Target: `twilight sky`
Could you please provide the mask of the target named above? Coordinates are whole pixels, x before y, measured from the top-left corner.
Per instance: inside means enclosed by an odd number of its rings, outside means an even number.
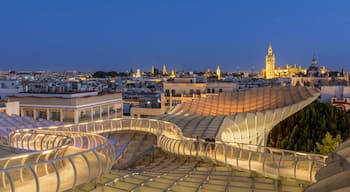
[[[192,71],[197,70],[206,70],[209,66],[213,72],[219,64],[223,71],[251,70],[258,71],[264,66],[268,43],[271,42],[276,56],[276,65],[297,64],[306,67],[310,65],[314,51],[318,59],[319,65],[324,65],[330,69],[350,69],[350,0],[213,0],[209,1],[201,0],[94,0],[37,0],[33,1],[23,0],[0,1],[0,70],[49,70],[54,71],[73,70],[84,71],[111,70],[126,71],[131,67],[149,71],[152,64],[159,68],[165,63],[169,69]]]

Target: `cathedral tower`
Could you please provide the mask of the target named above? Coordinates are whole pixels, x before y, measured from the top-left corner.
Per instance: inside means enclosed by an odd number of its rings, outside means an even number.
[[[151,70],[151,75],[154,75],[155,73],[155,69],[153,64]]]
[[[272,51],[272,46],[270,42],[268,49],[268,54],[266,56],[266,79],[271,79],[275,77],[275,57]]]
[[[216,70],[216,74],[219,81],[221,78],[221,70],[219,66],[218,66]]]
[[[164,63],[162,73],[163,76],[167,75],[166,65]]]

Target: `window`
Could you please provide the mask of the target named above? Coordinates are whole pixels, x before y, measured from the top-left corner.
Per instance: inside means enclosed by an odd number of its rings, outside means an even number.
[[[56,121],[60,121],[60,112],[52,112],[51,115],[51,120]]]
[[[219,93],[222,93],[223,91],[224,90],[220,88],[219,91]]]
[[[181,100],[173,100],[172,102],[172,106],[176,106],[177,104],[181,104]]]
[[[27,111],[23,112],[26,113],[24,115],[26,116],[33,117],[33,111]]]
[[[166,89],[165,92],[165,96],[169,96],[170,94],[169,93],[169,89]]]
[[[122,108],[118,108],[120,107],[116,108],[116,114],[117,112],[116,116],[117,118],[121,118],[122,116]]]
[[[215,93],[215,89],[212,89],[212,93]]]
[[[47,119],[47,116],[46,111],[39,111],[38,115],[38,119]]]
[[[173,88],[171,91],[172,96],[175,96],[175,90]]]
[[[170,105],[170,101],[167,99],[165,103],[165,106],[169,106]]]
[[[210,93],[210,89],[207,89],[207,93]]]

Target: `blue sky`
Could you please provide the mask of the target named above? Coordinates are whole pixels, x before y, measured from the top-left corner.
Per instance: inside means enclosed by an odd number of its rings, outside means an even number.
[[[10,0],[0,2],[0,70],[49,70],[53,71],[74,70],[84,71],[111,70],[125,71],[131,67],[149,71],[152,64],[159,68],[165,63],[169,69],[182,70],[206,70],[209,66],[213,71],[219,64],[223,71],[250,70],[260,70],[264,65],[268,43],[272,42],[277,65],[294,64],[309,66],[314,51],[320,64],[330,69],[343,69],[350,70],[349,64],[350,58],[350,1],[342,0],[265,0],[214,0],[210,1],[200,0],[196,1],[184,0],[146,0],[142,1],[130,0],[121,1],[115,0],[96,1],[87,0],[27,1]]]

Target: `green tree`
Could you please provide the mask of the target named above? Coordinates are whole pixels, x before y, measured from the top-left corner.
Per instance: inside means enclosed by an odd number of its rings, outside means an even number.
[[[314,152],[318,151],[316,148],[316,142],[322,144],[322,138],[323,140],[327,131],[334,136],[339,133],[341,138],[344,140],[350,136],[350,114],[335,107],[328,103],[322,103],[315,101],[297,113],[279,123],[271,130],[267,144],[267,146],[306,152]]]
[[[331,134],[328,132],[326,132],[325,136],[322,140],[322,144],[321,144],[317,142],[316,145],[316,150],[322,154],[327,155],[335,150],[339,145],[342,141],[340,134],[337,134],[335,138],[333,138]]]
[[[95,74],[94,72],[92,76],[96,78],[104,78],[106,75],[104,71],[96,71]]]

